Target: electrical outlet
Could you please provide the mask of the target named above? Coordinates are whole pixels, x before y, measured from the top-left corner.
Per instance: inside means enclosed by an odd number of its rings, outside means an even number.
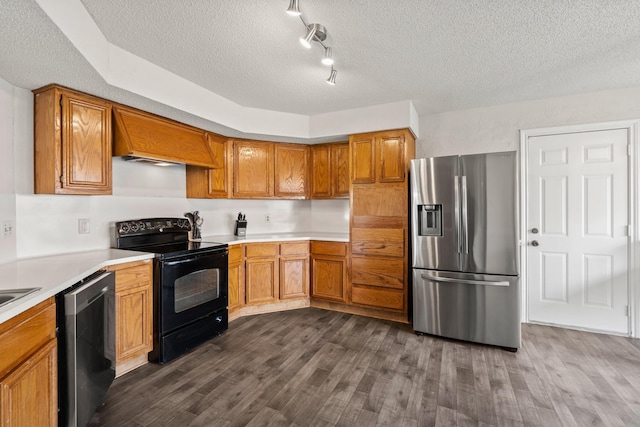
[[[90,220],[88,219],[78,219],[78,233],[81,234],[89,234],[90,232]]]
[[[2,222],[2,238],[7,238],[12,236],[14,231],[13,224],[12,220],[7,220]]]
[[[265,223],[270,223],[271,219],[271,215],[269,214],[265,214]]]

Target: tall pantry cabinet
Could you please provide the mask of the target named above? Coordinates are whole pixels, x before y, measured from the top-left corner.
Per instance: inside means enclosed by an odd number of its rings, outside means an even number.
[[[408,129],[350,135],[352,196],[350,210],[351,270],[350,301],[353,306],[363,308],[388,319],[408,322],[408,261],[410,240],[408,217],[409,201],[408,176],[410,160],[415,155],[415,138]]]

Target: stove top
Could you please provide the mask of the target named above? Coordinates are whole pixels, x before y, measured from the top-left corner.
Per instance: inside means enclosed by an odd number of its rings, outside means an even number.
[[[225,250],[229,246],[225,243],[200,241],[189,241],[190,222],[186,219],[178,218],[150,218],[115,222],[114,239],[113,245],[115,248],[155,253],[158,258],[165,258],[203,252],[213,252]]]

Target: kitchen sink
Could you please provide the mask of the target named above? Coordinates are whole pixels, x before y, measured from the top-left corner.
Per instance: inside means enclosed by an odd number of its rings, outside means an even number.
[[[42,288],[37,287],[35,288],[12,289],[4,290],[0,290],[0,307],[15,301],[25,296],[37,291]]]

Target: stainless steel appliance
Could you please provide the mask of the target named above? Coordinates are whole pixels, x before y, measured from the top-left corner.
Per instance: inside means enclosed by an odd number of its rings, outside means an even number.
[[[168,362],[227,330],[228,326],[228,245],[223,243],[194,241],[189,241],[190,221],[182,218],[151,218],[125,221],[115,223],[114,239],[114,247],[122,249],[135,250],[155,253],[154,266],[154,347],[149,356],[150,361],[161,363]]]
[[[73,427],[87,425],[98,406],[104,402],[108,390],[115,376],[115,281],[113,273],[100,271],[56,296],[57,312],[59,366],[59,425]]]
[[[411,161],[411,185],[413,325],[414,331],[516,349],[521,346],[519,272],[517,156],[515,152],[415,159]]]

